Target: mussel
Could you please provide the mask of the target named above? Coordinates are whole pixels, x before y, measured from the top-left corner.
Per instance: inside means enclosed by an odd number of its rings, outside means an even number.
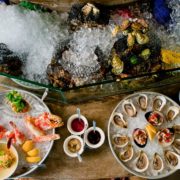
[[[154,126],[159,126],[163,124],[161,123],[163,123],[165,118],[163,114],[161,112],[155,111],[149,111],[151,112],[147,112],[145,115],[145,119],[146,118],[148,122]]]
[[[134,170],[138,172],[143,172],[147,170],[149,165],[149,160],[145,152],[144,151],[140,151],[137,158],[135,160],[135,165]]]
[[[172,128],[166,128],[161,130],[157,133],[157,135],[159,144],[163,146],[164,147],[170,146],[173,142],[175,137],[174,129]]]
[[[148,98],[147,95],[143,94],[140,94],[138,98],[138,103],[141,109],[144,111],[147,109],[148,102]]]
[[[168,166],[172,169],[180,169],[180,156],[174,152],[173,152],[169,150],[165,150],[164,153],[164,157]]]
[[[112,122],[116,127],[121,128],[127,128],[127,122],[124,118],[122,113],[116,113],[118,112],[114,113],[113,120],[112,118]]]
[[[137,111],[134,105],[131,100],[125,100],[122,105],[123,110],[128,116],[132,117],[136,116],[137,112]]]
[[[160,172],[162,171],[164,167],[164,163],[161,157],[158,153],[155,153],[153,157],[152,163],[152,167],[153,171]]]
[[[175,151],[179,154],[180,154],[180,139],[175,139],[173,143],[173,147]]]
[[[136,128],[133,133],[133,138],[136,145],[141,148],[145,147],[147,143],[148,136],[145,130],[137,128]]]
[[[169,122],[170,121],[174,120],[179,113],[179,108],[176,106],[170,106],[167,111],[166,118]]]
[[[125,135],[117,134],[113,136],[113,142],[116,147],[120,147],[121,148],[126,146],[129,142],[129,137]]]
[[[127,162],[131,160],[134,154],[134,151],[132,145],[128,144],[130,145],[126,146],[126,147],[123,151],[119,153],[119,156],[120,160],[124,161],[122,162]]]
[[[161,111],[164,107],[166,105],[166,101],[167,102],[165,97],[160,95],[158,96],[156,96],[153,102],[153,109],[156,111]]]

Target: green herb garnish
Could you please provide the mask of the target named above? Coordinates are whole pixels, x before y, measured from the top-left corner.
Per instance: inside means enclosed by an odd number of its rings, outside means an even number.
[[[6,96],[6,98],[11,102],[13,106],[15,106],[17,112],[20,112],[25,108],[26,104],[26,103],[22,96],[16,91],[13,91],[9,92]]]

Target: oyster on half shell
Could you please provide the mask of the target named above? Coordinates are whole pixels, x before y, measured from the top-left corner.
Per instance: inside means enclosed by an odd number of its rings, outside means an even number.
[[[180,124],[175,124],[173,127],[174,130],[176,134],[180,134]]]
[[[175,151],[179,154],[180,154],[180,139],[175,139],[173,143],[173,147]]]
[[[166,101],[167,102],[165,97],[161,95],[157,96],[156,96],[153,102],[153,109],[156,111],[161,111],[164,107],[166,105]]]
[[[161,157],[158,153],[155,153],[153,157],[152,163],[152,167],[153,171],[160,172],[164,169],[164,163]]]
[[[118,112],[114,113],[113,117],[112,122],[116,127],[121,128],[127,128],[127,122],[124,118],[122,113],[116,113]]]
[[[167,111],[166,118],[169,122],[170,121],[174,120],[179,113],[179,108],[176,106],[170,106]]]
[[[121,148],[126,146],[129,142],[129,137],[125,135],[117,134],[113,136],[113,142],[115,146]]]
[[[134,105],[131,100],[125,100],[122,104],[123,111],[129,116],[132,117],[136,116],[137,112],[137,111]]]
[[[167,164],[171,169],[180,169],[180,156],[174,152],[169,150],[165,150],[164,153],[164,157]]]
[[[137,158],[135,160],[135,165],[134,170],[138,172],[143,172],[147,170],[149,165],[149,160],[145,152],[144,151],[140,151]]]
[[[147,112],[145,115],[145,119],[146,118],[148,122],[154,126],[159,126],[163,123],[165,118],[163,114],[161,112],[155,111],[149,111],[151,112]]]
[[[143,94],[140,94],[138,98],[138,103],[140,108],[144,111],[147,109],[148,102],[148,98],[147,95]]]
[[[165,128],[161,130],[157,133],[157,136],[159,144],[163,146],[164,147],[170,146],[173,142],[175,137],[174,129],[172,128]]]
[[[126,147],[123,151],[119,153],[119,157],[123,162],[127,162],[131,160],[134,154],[134,150],[132,146],[133,145],[128,144],[130,145],[126,146]]]

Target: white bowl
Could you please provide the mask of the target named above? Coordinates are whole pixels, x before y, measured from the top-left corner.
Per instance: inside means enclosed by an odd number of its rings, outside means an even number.
[[[72,121],[77,118],[78,118],[78,114],[76,114],[72,115],[68,120],[67,123],[67,127],[70,133],[74,135],[82,135],[88,127],[88,122],[86,118],[82,115],[80,115],[80,120],[81,118],[84,122],[84,129],[82,131],[78,132],[74,131],[71,126]]]
[[[80,136],[72,135],[68,137],[67,137],[64,142],[63,147],[64,151],[68,156],[73,157],[77,157],[77,153],[80,155],[83,153],[84,149],[84,144],[83,140]],[[80,152],[75,153],[71,153],[73,152],[69,151],[68,147],[68,143],[71,139],[75,139],[74,138],[79,140],[81,144],[81,147],[79,151]]]
[[[15,171],[18,165],[18,162],[19,160],[17,151],[14,146],[11,145],[10,150],[15,157],[16,159],[14,163],[12,164],[10,168],[5,169],[1,169],[0,172],[1,172],[0,175],[0,179],[6,179],[10,177]],[[0,142],[0,150],[2,149],[6,149],[7,147],[7,142]]]
[[[91,127],[87,129],[84,135],[85,142],[89,148],[93,148],[94,149],[98,148],[104,143],[105,139],[105,135],[102,129],[98,127],[96,127],[96,131],[98,131],[99,132],[101,137],[100,141],[96,144],[91,144],[88,139],[88,136],[89,132],[95,130],[93,129],[95,128]]]

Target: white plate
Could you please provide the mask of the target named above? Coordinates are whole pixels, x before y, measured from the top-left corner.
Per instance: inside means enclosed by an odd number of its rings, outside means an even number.
[[[32,138],[32,134],[29,132],[25,126],[24,120],[24,116],[28,114],[29,115],[36,116],[42,113],[43,112],[50,112],[49,108],[46,105],[43,101],[33,94],[26,91],[21,90],[17,90],[26,100],[30,105],[31,106],[31,110],[27,113],[23,114],[24,113],[17,114],[19,113],[15,113],[11,110],[12,109],[7,107],[7,105],[6,104],[4,108],[0,108],[0,115],[1,113],[0,121],[0,125],[4,126],[5,128],[10,129],[9,122],[9,121],[13,121],[18,127],[25,135],[26,137],[31,138]],[[36,146],[40,151],[40,155],[42,159],[39,163],[33,165],[28,163],[27,163],[25,159],[26,155],[22,150],[22,148],[14,145],[21,156],[19,156],[19,164],[12,178],[16,178],[18,177],[25,176],[37,169],[40,164],[42,164],[48,155],[53,145],[53,141],[49,142],[37,143]],[[3,104],[6,93],[10,92],[10,90],[3,92],[0,95],[0,102],[2,106]],[[47,134],[52,134],[56,133],[54,129],[47,131]]]
[[[145,151],[146,152],[151,164],[152,158],[154,153],[157,152],[161,155],[165,164],[163,153],[163,149],[158,143],[156,140],[152,141],[148,140],[146,145],[144,148],[140,148],[136,145],[132,139],[132,133],[135,128],[140,128],[145,129],[145,125],[147,124],[147,121],[144,116],[146,112],[150,111],[152,110],[152,106],[153,98],[158,95],[161,95],[165,97],[167,101],[167,103],[165,107],[162,112],[164,114],[169,106],[173,105],[179,107],[179,105],[168,97],[158,93],[152,92],[138,92],[128,96],[118,103],[118,104],[115,108],[110,117],[108,125],[108,139],[111,150],[114,156],[119,163],[129,172],[141,177],[149,179],[155,179],[165,177],[175,172],[175,170],[171,170],[165,165],[164,169],[161,173],[157,174],[153,173],[150,166],[149,167],[144,173],[139,173],[134,170],[133,171],[132,163],[136,156],[137,158],[137,152],[141,150]],[[123,149],[117,148],[113,145],[112,140],[113,135],[118,133],[130,136],[132,146],[133,146],[135,153],[133,159],[128,162],[125,163],[120,160],[117,153]],[[130,117],[126,116],[122,109],[122,101],[130,99],[134,102],[133,103],[137,109],[137,116],[135,117]],[[122,128],[118,128],[111,122],[114,114],[115,112],[119,112],[123,113],[124,117],[128,122],[128,128],[126,129]],[[148,107],[146,111],[142,111],[137,103],[137,99],[140,93],[145,94],[148,96]],[[179,123],[180,125],[180,115],[178,115],[173,122],[169,123],[167,122],[163,123],[160,128],[171,127],[175,124]],[[172,147],[169,148],[172,149]]]

